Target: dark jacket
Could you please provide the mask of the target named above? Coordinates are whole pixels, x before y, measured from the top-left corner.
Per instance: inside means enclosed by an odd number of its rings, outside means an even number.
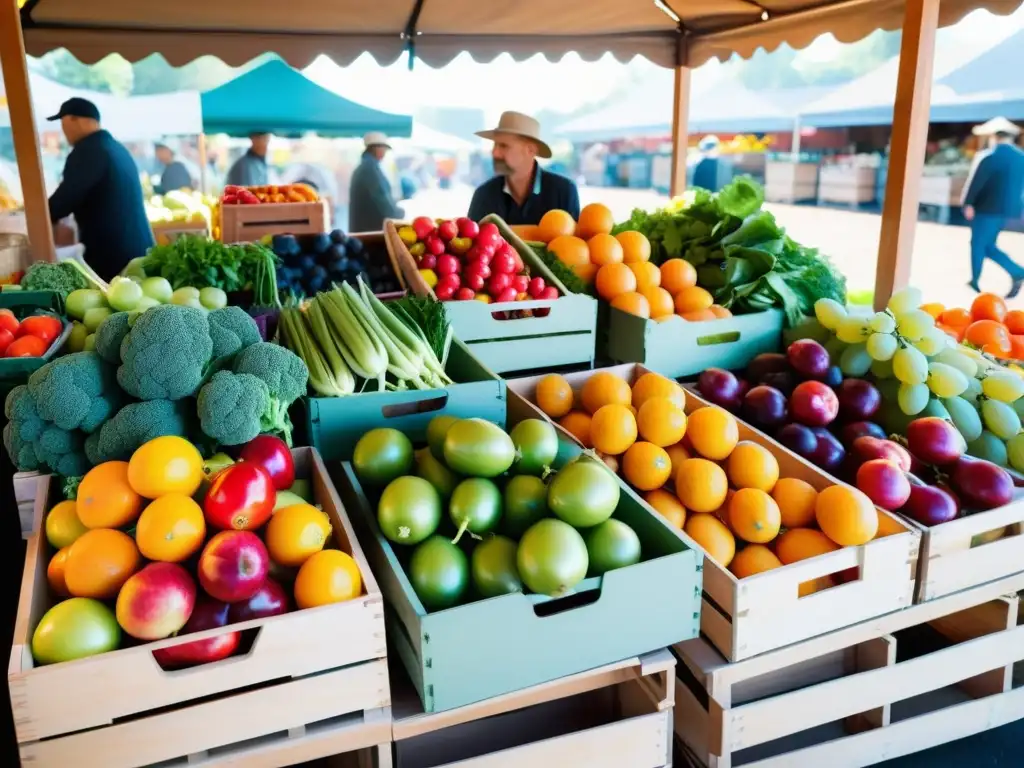
[[[225,182],[226,184],[242,186],[263,186],[269,183],[268,171],[266,159],[256,154],[250,149],[232,165],[228,172]]]
[[[179,161],[173,161],[162,170],[160,177],[160,183],[153,189],[160,194],[164,194],[167,192],[182,189],[193,189],[194,185],[190,173],[184,164]]]
[[[970,175],[966,184],[962,202],[964,206],[973,206],[977,214],[998,216],[1010,219],[1020,219],[1022,214],[1022,195],[1024,191],[1024,151],[1009,143],[1000,143],[991,149],[979,154],[976,158]]]
[[[476,222],[490,214],[498,214],[508,225],[519,225],[538,224],[542,216],[550,210],[559,209],[567,211],[574,219],[578,219],[580,211],[579,197],[575,183],[563,176],[541,169],[538,164],[535,168],[533,188],[522,206],[518,205],[508,190],[505,176],[494,176],[476,189],[469,207],[468,217]]]
[[[49,200],[50,215],[53,223],[74,213],[81,243],[86,247],[85,258],[102,279],[108,280],[117,275],[130,260],[143,255],[154,243],[151,227],[146,216],[137,166],[128,151],[104,129],[81,139],[74,147],[66,160],[62,181]]]
[[[390,184],[384,174],[377,159],[368,150],[363,155],[360,163],[353,172],[350,182],[349,207],[349,232],[372,232],[382,230],[385,218],[401,218],[405,215],[403,209],[395,204],[392,194]]]

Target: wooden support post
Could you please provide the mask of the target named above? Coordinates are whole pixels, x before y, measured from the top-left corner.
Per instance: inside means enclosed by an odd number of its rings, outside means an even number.
[[[920,182],[923,171],[929,120],[929,112],[936,34],[939,16],[939,0],[906,0],[891,139],[888,172],[882,216],[874,295],[875,309],[883,309],[890,296],[909,282],[915,231],[918,217]]]
[[[208,159],[206,137],[205,133],[198,134],[198,153],[200,168],[200,177],[199,181],[201,194],[205,194],[207,190],[207,169]]]
[[[8,104],[16,159],[22,188],[29,240],[34,260],[54,261],[56,257],[40,151],[39,138],[36,129],[31,98],[26,56],[17,0],[0,0],[0,61]]]
[[[688,119],[691,83],[691,70],[688,66],[676,65],[674,76],[672,143],[672,165],[670,193],[673,197],[682,194],[686,187],[687,158],[688,144]]]

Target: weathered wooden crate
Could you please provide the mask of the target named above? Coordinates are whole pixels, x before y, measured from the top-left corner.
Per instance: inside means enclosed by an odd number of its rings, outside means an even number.
[[[161,245],[169,244],[182,235],[190,235],[211,237],[211,227],[209,222],[203,221],[199,222],[181,221],[168,221],[166,222],[153,222],[151,226],[156,244]]]
[[[858,768],[964,737],[1024,717],[1024,688],[1013,686],[1013,671],[1024,664],[1024,626],[1017,627],[1018,599],[1014,593],[1024,585],[1024,576],[1020,575],[922,604],[737,663],[726,662],[703,638],[681,643],[673,649],[679,659],[675,715],[676,734],[689,752],[710,768],[784,768],[811,766]]]
[[[875,190],[877,169],[869,167],[862,167],[827,165],[821,167],[819,174],[818,197],[819,202],[842,203],[857,205],[874,201],[876,196]]]
[[[16,472],[13,477],[13,486],[23,539],[29,539],[33,533],[41,530],[48,508],[46,507],[50,475],[34,472]]]
[[[255,241],[266,235],[283,234],[314,234],[329,231],[330,217],[327,202],[322,200],[317,202],[287,203],[233,204],[226,205],[220,204],[220,240],[226,243]]]
[[[911,605],[921,536],[915,528],[888,512],[877,510],[890,534],[856,547],[847,547],[740,580],[709,557],[705,557],[701,632],[730,660],[737,661]],[[739,439],[759,443],[774,454],[780,466],[780,477],[796,477],[804,480],[819,490],[839,482],[756,430],[739,421]],[[537,414],[544,415],[533,403],[539,376],[508,381],[508,398],[526,400]],[[802,583],[856,569],[856,579],[801,597],[799,591]],[[627,365],[607,368],[631,383],[649,370],[638,365]],[[686,413],[709,404],[686,388]],[[595,371],[566,374],[566,380],[577,390]]]
[[[232,755],[249,755],[267,748],[273,754],[288,747],[313,757],[376,746],[387,741],[390,702],[382,596],[323,463],[313,448],[294,449],[297,475],[311,478],[315,500],[331,518],[336,545],[356,560],[364,582],[365,596],[348,602],[299,611],[136,646],[70,662],[37,667],[31,656],[31,638],[38,621],[53,601],[45,575],[50,553],[45,536],[35,532],[28,546],[8,676],[16,734],[23,763],[43,768],[137,768],[176,760],[188,765],[286,765],[273,759],[250,763]],[[236,630],[255,637],[245,654],[195,668],[167,672],[153,658],[153,650]],[[50,506],[60,499],[59,489],[51,478],[47,500]]]
[[[425,715],[414,691],[396,688],[393,731],[396,768],[567,768],[575,766],[590,768],[668,768],[672,763],[672,718],[676,664],[671,652],[661,650],[441,713]]]
[[[959,206],[962,192],[967,180],[967,174],[950,175],[946,174],[936,174],[924,173],[921,178],[919,192],[919,205],[931,205],[943,207],[952,206]]]
[[[796,163],[778,160],[767,162],[765,170],[765,199],[771,202],[789,203],[817,199],[818,171],[819,167],[817,163]]]

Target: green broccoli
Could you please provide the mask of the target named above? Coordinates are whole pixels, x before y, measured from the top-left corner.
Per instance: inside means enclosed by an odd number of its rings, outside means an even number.
[[[111,459],[109,459],[100,452],[99,447],[102,431],[102,429],[91,434],[84,440],[84,450],[86,457],[91,465],[95,466]]]
[[[263,431],[264,419],[272,407],[270,394],[266,384],[254,375],[219,371],[200,389],[197,400],[197,409],[202,431],[222,445],[239,445],[249,442]]]
[[[300,358],[288,349],[273,343],[259,342],[244,349],[236,357],[233,367],[234,373],[254,375],[267,385],[270,395],[270,405],[263,417],[263,431],[280,434],[290,446],[292,425],[287,411],[295,400],[306,393],[308,378],[308,368]]]
[[[35,262],[29,266],[21,279],[20,284],[23,290],[32,291],[48,290],[59,293],[63,301],[74,290],[93,287],[85,277],[83,273],[69,263]]]
[[[229,306],[209,312],[207,317],[210,335],[213,343],[212,354],[214,359],[223,358],[234,355],[243,349],[261,341],[260,331],[255,321],[242,308],[235,306]]]
[[[9,423],[4,426],[2,433],[3,444],[12,462],[18,471],[34,471],[40,467],[40,462],[35,451],[34,443],[26,440],[21,437],[14,423]]]
[[[191,401],[148,400],[126,405],[104,424],[98,433],[99,437],[90,454],[90,443],[86,441],[86,451],[93,463],[115,460],[128,460],[137,448],[150,440],[166,435],[189,436]]]
[[[84,451],[85,434],[76,430],[68,431],[50,423],[43,430],[35,444],[36,453],[41,462],[47,465],[54,473],[65,476],[85,475],[91,465]]]
[[[120,365],[121,361],[120,354],[121,343],[130,330],[129,317],[129,312],[117,312],[107,317],[99,326],[95,333],[95,351],[107,362],[114,365]]]
[[[126,392],[141,400],[167,399],[177,400],[193,395],[199,387],[212,354],[212,343],[205,311],[195,308],[176,305],[161,305],[148,310],[139,316],[121,344],[121,365],[117,371],[117,381]]]
[[[122,396],[115,382],[114,369],[96,353],[86,351],[63,356],[46,364],[30,375],[28,382],[28,390],[34,400],[39,417],[65,430],[80,429],[87,433],[95,432],[121,405]]]
[[[4,413],[10,423],[16,425],[17,435],[22,441],[35,442],[47,423],[40,417],[34,401],[26,385],[18,385],[9,392],[5,402]]]

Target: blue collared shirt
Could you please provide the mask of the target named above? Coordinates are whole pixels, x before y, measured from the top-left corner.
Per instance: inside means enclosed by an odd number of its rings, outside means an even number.
[[[564,176],[543,170],[539,166],[535,166],[534,183],[531,192],[521,206],[514,199],[504,176],[495,176],[476,189],[469,207],[468,217],[477,221],[490,214],[498,214],[508,225],[538,224],[542,216],[550,210],[559,209],[567,211],[574,219],[578,219],[580,211],[578,191],[574,182]]]

